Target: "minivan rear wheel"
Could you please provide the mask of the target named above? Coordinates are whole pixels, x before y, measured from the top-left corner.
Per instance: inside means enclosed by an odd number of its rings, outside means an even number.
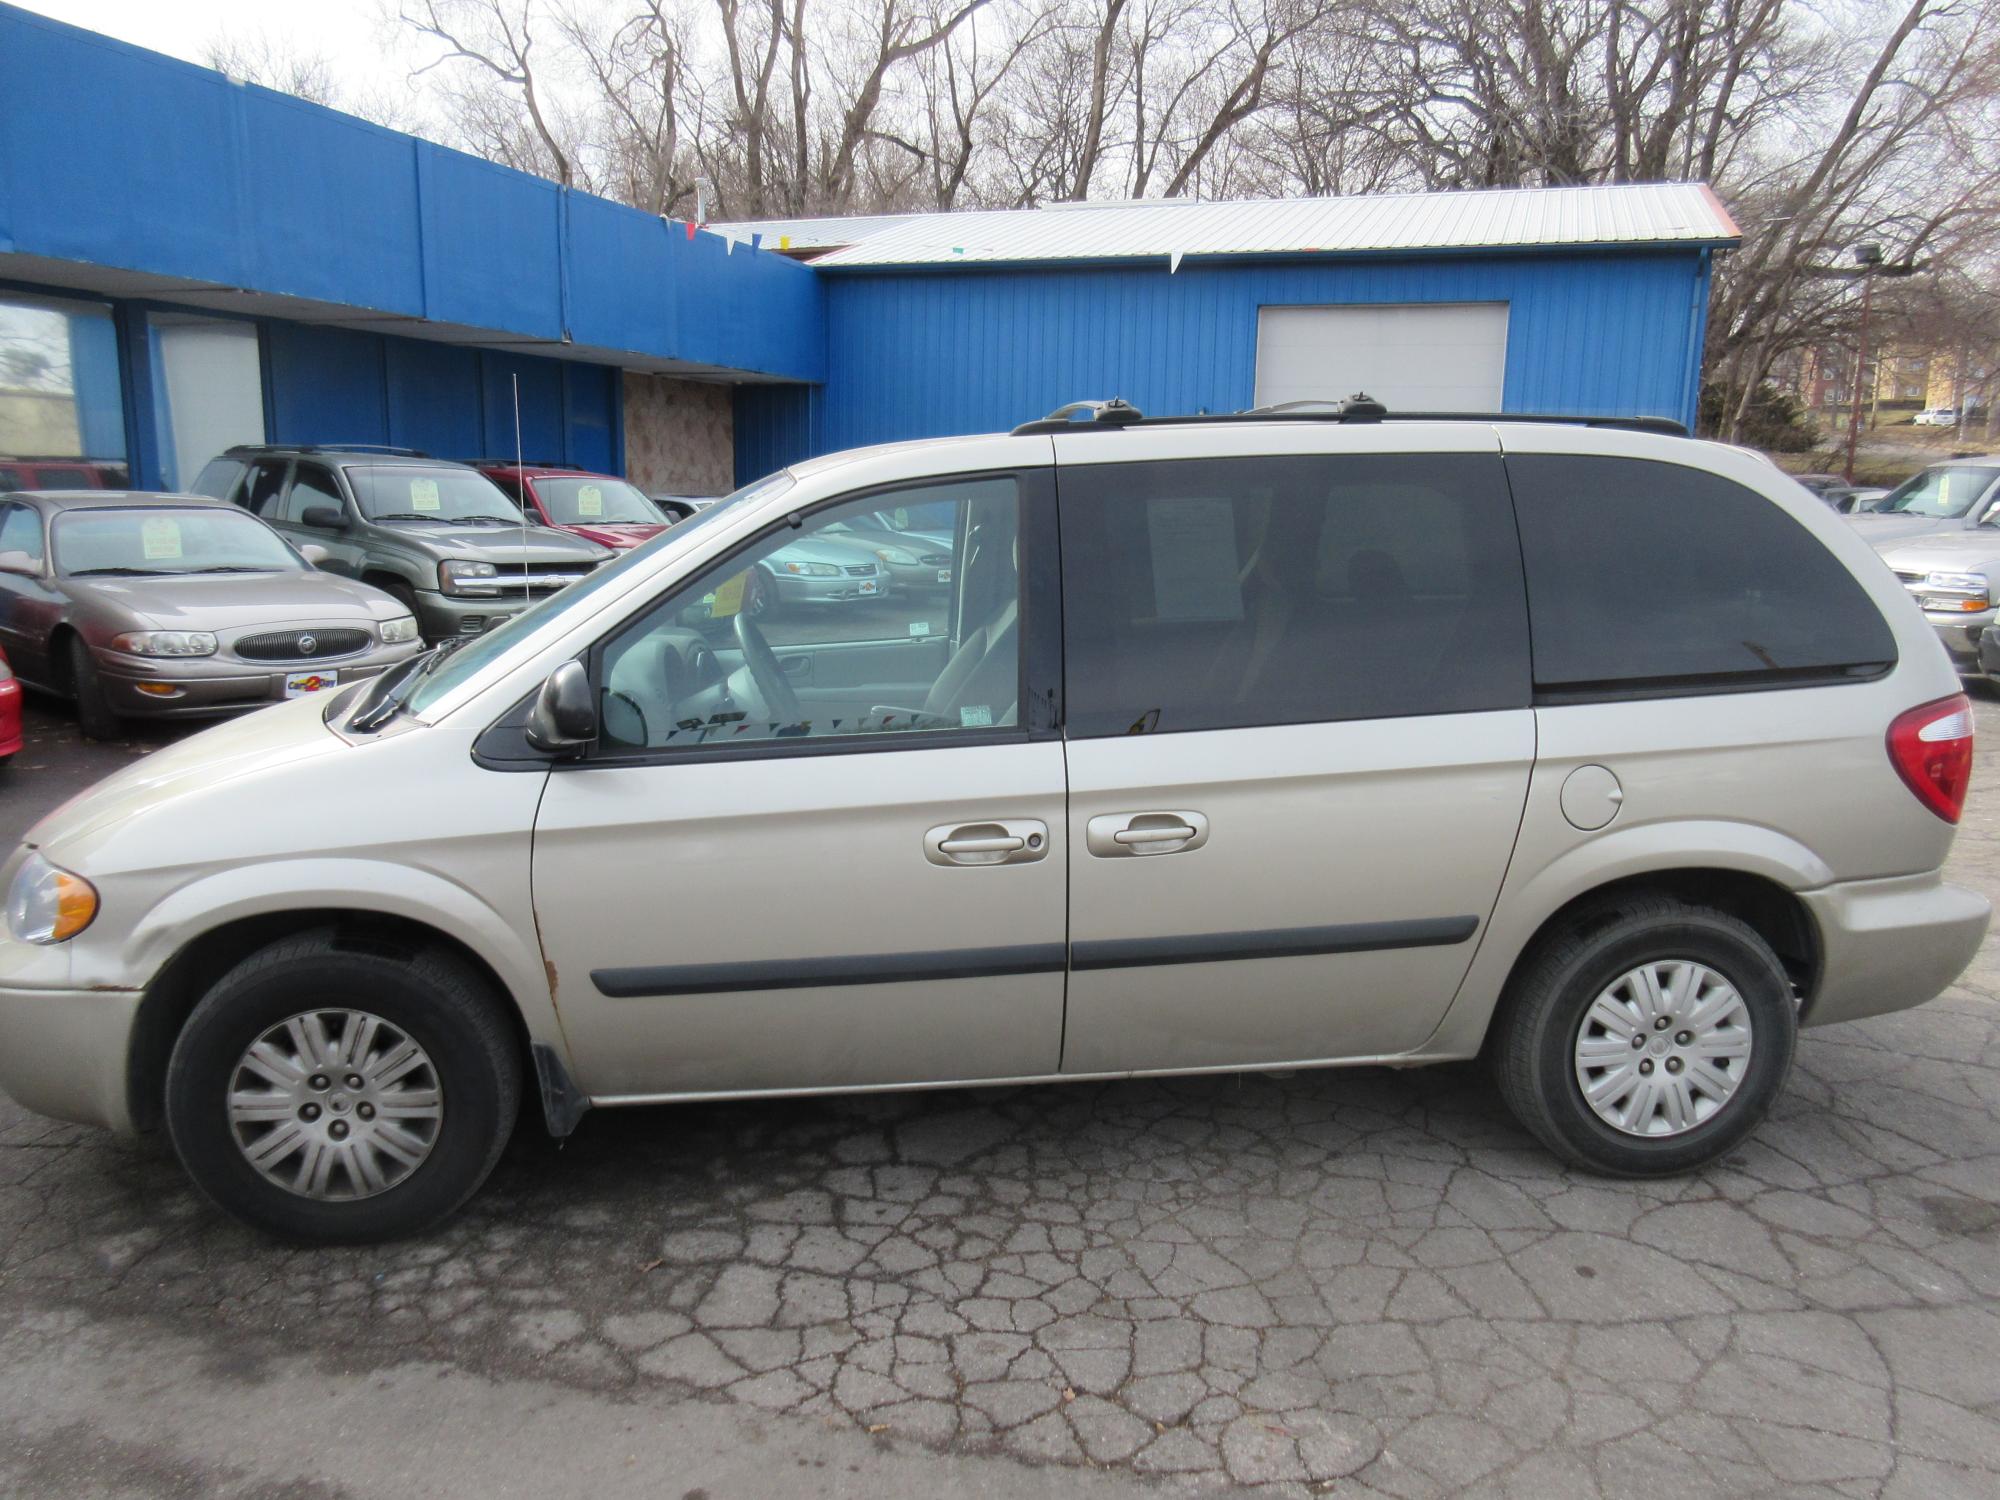
[[[300,1243],[363,1243],[417,1234],[448,1217],[486,1180],[505,1146],[520,1107],[520,1063],[511,1032],[490,987],[461,960],[439,949],[405,957],[339,945],[334,931],[323,930],[280,941],[242,961],[197,1005],[175,1044],[166,1078],[165,1120],[176,1153],[200,1190],[226,1212],[259,1230]]]
[[[1775,954],[1754,928],[1726,913],[1659,895],[1643,895],[1585,913],[1545,937],[1517,975],[1496,1024],[1493,1059],[1501,1093],[1520,1122],[1555,1153],[1573,1163],[1623,1177],[1667,1175],[1702,1167],[1738,1145],[1760,1122],[1782,1089],[1795,1049],[1798,1016],[1789,979]]]

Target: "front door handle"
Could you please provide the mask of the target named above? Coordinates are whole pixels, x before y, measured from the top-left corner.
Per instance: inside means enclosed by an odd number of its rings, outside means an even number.
[[[1036,820],[995,820],[984,822],[943,825],[928,830],[923,840],[925,857],[934,864],[950,866],[976,866],[1027,863],[1045,858],[1049,844],[1047,824]]]
[[[1178,810],[1100,815],[1089,819],[1086,825],[1086,846],[1090,854],[1101,857],[1147,857],[1194,850],[1206,843],[1210,831],[1207,817],[1195,811]]]

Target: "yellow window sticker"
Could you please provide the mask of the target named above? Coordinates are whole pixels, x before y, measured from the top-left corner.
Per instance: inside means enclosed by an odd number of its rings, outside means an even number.
[[[411,509],[418,512],[434,512],[442,509],[437,480],[426,478],[413,478],[410,482]]]
[[[142,520],[141,533],[144,560],[177,560],[183,557],[182,533],[178,521],[170,517],[153,517]]]
[[[585,485],[578,490],[578,514],[583,517],[601,517],[603,513],[603,494],[598,486]]]
[[[718,619],[732,617],[740,611],[748,578],[748,569],[731,577],[718,586],[712,598],[711,617]]]

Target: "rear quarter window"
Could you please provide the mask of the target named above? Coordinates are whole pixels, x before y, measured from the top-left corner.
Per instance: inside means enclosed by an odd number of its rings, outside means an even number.
[[[1823,545],[1772,501],[1746,487],[1700,469],[1642,459],[1529,454],[1506,460],[1518,514],[1529,601],[1534,679],[1538,691],[1626,691],[1709,685],[1776,686],[1817,677],[1872,674],[1895,662],[1894,637],[1864,589]]]
[[[229,500],[247,465],[240,461],[223,458],[218,458],[209,462],[201,471],[191,488],[191,492],[220,500]]]

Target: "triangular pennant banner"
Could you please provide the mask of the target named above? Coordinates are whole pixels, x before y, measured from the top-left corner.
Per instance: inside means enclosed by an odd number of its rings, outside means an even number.
[[[1170,265],[1170,275],[1176,273],[1183,257],[1183,252],[1177,250],[1170,253],[1169,261]]]
[[[694,221],[687,221],[685,225],[687,239],[691,241],[695,238],[698,226]]]

